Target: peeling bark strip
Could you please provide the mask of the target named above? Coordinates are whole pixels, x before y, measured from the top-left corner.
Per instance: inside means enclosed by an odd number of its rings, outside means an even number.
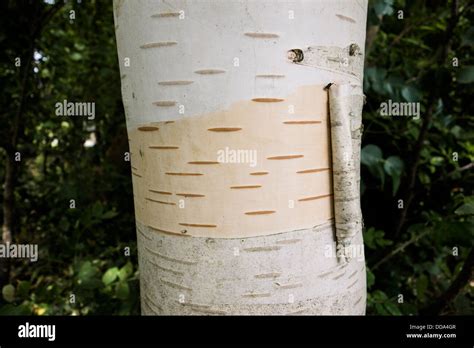
[[[360,206],[360,195],[358,171],[360,151],[360,132],[353,132],[361,127],[361,113],[363,96],[361,86],[355,86],[348,84],[338,85],[334,84],[329,87],[329,99],[332,155],[334,202],[336,234],[337,244],[348,247],[355,236],[362,233],[362,216]],[[353,135],[358,136],[359,138],[353,139]],[[349,255],[344,255],[347,260]],[[354,197],[358,199],[349,199]]]

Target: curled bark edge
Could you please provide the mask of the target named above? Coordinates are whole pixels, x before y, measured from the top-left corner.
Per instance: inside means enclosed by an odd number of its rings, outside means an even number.
[[[362,129],[362,113],[363,97],[362,86],[350,84],[332,84],[329,88],[330,127],[332,159],[335,221],[337,250],[342,262],[347,262],[351,257],[351,244],[355,236],[362,233],[363,224],[360,203],[360,149]]]

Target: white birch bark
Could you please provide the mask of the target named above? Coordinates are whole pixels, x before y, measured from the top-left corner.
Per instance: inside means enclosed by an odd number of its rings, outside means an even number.
[[[320,0],[266,1],[114,0],[114,9],[118,53],[122,79],[122,93],[130,141],[140,270],[142,313],[146,315],[217,314],[364,314],[366,297],[364,256],[337,258],[336,243],[362,246],[358,197],[361,99],[359,92],[340,97],[339,87],[323,88],[330,83],[356,86],[351,91],[361,91],[367,1]],[[211,157],[215,150],[228,145],[258,150],[258,165],[250,170],[241,165],[224,164]],[[331,104],[331,124],[348,124],[343,133],[329,127],[328,100]],[[339,161],[343,152],[350,152],[350,160]],[[331,163],[330,135],[334,137]],[[183,196],[186,209],[178,210]],[[343,205],[349,197],[355,204]],[[334,172],[334,187],[330,184]]]

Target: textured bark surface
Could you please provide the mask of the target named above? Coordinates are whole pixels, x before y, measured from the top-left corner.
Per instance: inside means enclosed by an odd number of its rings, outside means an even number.
[[[365,266],[363,258],[353,258],[348,262],[340,263],[336,257],[333,223],[327,223],[316,228],[294,231],[267,236],[235,239],[205,238],[183,238],[159,233],[145,226],[138,225],[141,275],[142,308],[144,315],[203,314],[276,314],[280,315],[313,314],[332,315],[365,314],[366,289]],[[362,243],[360,234],[354,240],[358,243]]]
[[[346,84],[335,84],[329,87],[329,94],[331,137],[334,189],[334,203],[337,243],[342,247],[342,258],[349,258],[351,252],[350,248],[356,246],[353,242],[354,237],[362,233],[362,216],[360,204],[360,146],[362,129],[361,116],[363,100],[363,95],[361,86]]]
[[[125,1],[115,0],[114,7],[117,40],[122,79],[122,92],[132,153],[132,168],[137,228],[143,314],[364,314],[366,298],[364,255],[342,260],[337,256],[334,220],[321,219],[321,212],[336,204],[332,198],[303,200],[330,192],[309,192],[329,177],[322,170],[324,160],[328,161],[330,128],[328,117],[327,98],[302,99],[299,90],[331,83],[361,85],[363,54],[367,1],[186,1]],[[226,144],[240,138],[236,146],[258,150],[260,168],[244,171],[249,178],[259,178],[258,184],[242,181],[242,166],[216,164],[215,150]],[[199,194],[199,179],[203,179],[209,195],[189,196],[187,208],[166,213],[164,209],[177,209],[179,193]],[[339,235],[350,239],[353,245],[362,245],[362,237],[359,227],[346,232],[339,228]],[[360,99],[349,97],[354,119],[360,119]],[[354,122],[348,136],[355,157],[358,140]],[[194,125],[171,136],[173,123]],[[211,114],[221,121],[209,128],[204,118]],[[354,158],[352,178],[358,183],[358,160]],[[190,237],[183,237],[176,226],[183,226]],[[235,113],[234,105],[251,105]],[[280,224],[267,223],[275,217],[282,219]],[[220,176],[211,176],[220,168],[226,171]],[[306,184],[299,181],[302,177],[315,179]],[[253,177],[249,171],[269,174]],[[295,200],[294,208],[282,203]],[[230,186],[246,186],[246,189],[234,189]],[[225,142],[216,147],[218,137]],[[206,216],[206,222],[194,220]],[[219,232],[219,224],[228,225]],[[179,220],[191,216],[193,221]],[[228,205],[233,209],[219,209]],[[260,221],[247,226],[249,221]],[[166,184],[170,190],[161,190]]]

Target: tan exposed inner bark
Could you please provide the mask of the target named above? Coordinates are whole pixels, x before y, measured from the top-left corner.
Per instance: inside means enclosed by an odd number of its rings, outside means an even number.
[[[129,132],[132,161],[136,216],[138,221],[153,228],[158,233],[162,231],[179,235],[221,238],[233,238],[266,235],[311,227],[325,222],[333,218],[332,185],[328,122],[328,97],[323,85],[301,87],[291,95],[265,97],[235,103],[228,109],[196,117],[183,118],[172,123],[162,122],[143,125]],[[241,156],[229,157],[240,150]],[[234,159],[246,163],[231,163]],[[288,113],[294,107],[294,113]]]

